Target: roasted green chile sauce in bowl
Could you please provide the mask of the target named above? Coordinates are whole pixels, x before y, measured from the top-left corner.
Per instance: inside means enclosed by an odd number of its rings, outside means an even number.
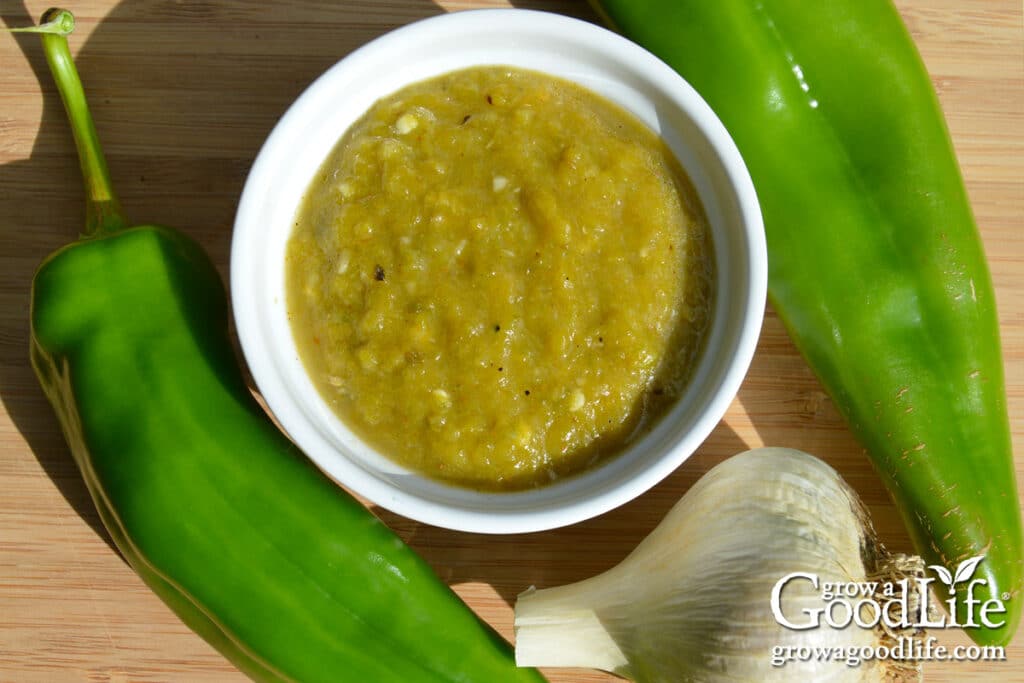
[[[286,291],[289,315],[302,360],[323,398],[364,441],[412,470],[441,481],[480,490],[510,491],[534,488],[582,471],[621,451],[646,431],[682,392],[702,348],[712,303],[713,252],[707,223],[695,192],[667,146],[637,119],[609,101],[566,80],[506,65],[461,69],[408,86],[378,102],[350,128],[322,166],[303,201],[286,254]]]
[[[765,297],[766,251],[756,197],[742,160],[724,129],[700,97],[666,65],[627,40],[587,22],[526,10],[480,10],[434,17],[389,33],[343,59],[309,87],[279,122],[254,163],[239,205],[232,248],[232,300],[242,347],[260,391],[280,424],[319,467],[344,487],[394,512],[437,526],[487,533],[527,532],[575,523],[625,503],[665,477],[691,454],[721,419],[747,370],[759,330]]]

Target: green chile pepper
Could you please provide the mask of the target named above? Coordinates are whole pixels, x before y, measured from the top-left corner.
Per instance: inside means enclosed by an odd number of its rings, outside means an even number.
[[[121,214],[66,40],[74,19],[64,10],[50,10],[42,28],[45,52],[72,124],[86,186],[88,222],[83,237],[46,258],[32,283],[31,360],[103,521],[119,549],[145,582],[191,627],[253,679],[342,682],[542,682],[536,670],[516,669],[509,645],[478,618],[393,532],[313,467],[268,419],[247,389],[229,341],[226,297],[220,278],[204,251],[192,240],[167,228],[149,225],[128,227]]]
[[[1013,465],[995,301],[989,272],[959,169],[934,89],[910,36],[891,0],[841,0],[809,3],[802,0],[595,0],[594,4],[611,26],[658,55],[693,85],[723,121],[748,164],[762,207],[769,248],[769,298],[796,344],[864,445],[900,510],[917,550],[930,563],[954,570],[967,558],[986,556],[973,577],[987,582],[972,589],[975,600],[1005,602],[1006,613],[989,612],[989,622],[1003,627],[965,629],[980,644],[1004,644],[1011,639],[1021,614],[1022,552],[1020,512]],[[968,605],[968,583],[960,583],[956,592],[956,621],[981,623],[981,605]],[[947,601],[947,591],[937,582],[939,600]]]

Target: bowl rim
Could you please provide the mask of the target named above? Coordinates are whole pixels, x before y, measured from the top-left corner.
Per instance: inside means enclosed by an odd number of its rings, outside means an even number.
[[[268,407],[284,430],[314,464],[336,483],[371,502],[410,519],[455,530],[496,534],[525,533],[561,527],[600,515],[639,496],[673,472],[700,446],[725,414],[749,369],[762,324],[767,288],[767,255],[760,208],[754,187],[738,149],[717,116],[689,84],[651,53],[617,34],[589,22],[546,11],[504,8],[467,10],[424,18],[393,30],[350,52],[313,81],[293,102],[266,139],[250,169],[237,208],[231,245],[230,274],[232,308],[239,342],[255,382]],[[280,162],[291,154],[295,136],[324,102],[337,97],[338,88],[352,85],[350,73],[372,73],[410,47],[447,38],[455,40],[494,32],[495,25],[513,41],[542,36],[582,41],[607,56],[608,65],[651,82],[666,95],[669,108],[678,107],[717,157],[735,199],[746,260],[746,279],[740,295],[739,326],[719,381],[712,387],[710,399],[700,407],[691,406],[692,424],[682,437],[673,436],[659,457],[644,466],[624,471],[621,453],[585,473],[536,489],[514,492],[474,492],[429,481],[415,473],[396,474],[385,479],[325,441],[321,421],[339,421],[322,400],[313,417],[299,405],[288,380],[298,360],[289,326],[283,333],[260,312],[260,298],[252,294],[263,274],[255,245],[260,241],[271,177],[278,175]],[[590,477],[590,488],[561,502],[544,493],[583,480]],[[285,359],[272,350],[274,338],[289,348],[295,359]],[[668,438],[648,435],[627,447],[629,452],[647,439]],[[418,487],[412,492],[395,481],[413,482]],[[458,502],[436,498],[447,492],[458,497]],[[469,60],[464,66],[504,63]],[[360,439],[349,433],[347,437],[354,448]],[[337,140],[333,140],[322,152],[326,157]],[[613,81],[626,78],[618,72],[608,77]],[[575,80],[573,76],[551,70],[552,74]],[[702,357],[697,366],[711,372]],[[726,296],[719,286],[716,299]],[[604,472],[602,483],[593,473]],[[401,82],[407,84],[421,79],[410,78]],[[693,163],[684,167],[691,176]]]

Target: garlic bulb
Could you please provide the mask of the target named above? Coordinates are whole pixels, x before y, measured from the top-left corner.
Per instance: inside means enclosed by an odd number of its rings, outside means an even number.
[[[860,500],[831,467],[811,455],[790,449],[763,448],[736,455],[711,470],[693,486],[652,533],[616,567],[596,577],[563,587],[523,592],[515,605],[516,660],[522,666],[599,668],[644,683],[678,683],[686,681],[851,681],[920,680],[918,662],[869,657],[878,646],[894,647],[898,638],[921,633],[896,631],[870,608],[897,599],[881,596],[881,587],[923,570],[920,559],[888,556],[877,540]],[[847,587],[858,596],[841,597],[857,614],[845,615],[845,605],[829,607],[826,590],[832,585]],[[886,607],[889,616],[900,609],[920,609],[917,601]],[[839,629],[836,625],[856,616],[860,621]],[[845,651],[859,660],[840,657]]]

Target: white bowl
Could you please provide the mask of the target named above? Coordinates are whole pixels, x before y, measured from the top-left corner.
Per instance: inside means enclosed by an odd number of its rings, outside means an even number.
[[[636,497],[670,474],[701,444],[724,415],[749,366],[760,329],[766,294],[766,249],[758,201],[744,162],[725,128],[698,94],[668,66],[627,39],[589,23],[545,12],[503,9],[458,12],[421,20],[379,38],[347,56],[318,78],[293,104],[269,136],[252,167],[240,201],[233,236],[231,266],[232,304],[242,348],[255,380],[271,411],[298,446],[332,479],[375,504],[415,520],[452,529],[486,533],[516,533],[556,528],[599,515]],[[480,493],[439,483],[403,468],[368,447],[339,420],[318,393],[299,359],[286,313],[284,252],[299,204],[313,176],[344,131],[377,100],[410,83],[464,67],[489,64],[519,66],[570,79],[624,106],[662,136],[692,179],[710,222],[716,260],[716,297],[706,346],[686,393],[651,430],[622,453],[591,470],[535,490],[505,493]]]

